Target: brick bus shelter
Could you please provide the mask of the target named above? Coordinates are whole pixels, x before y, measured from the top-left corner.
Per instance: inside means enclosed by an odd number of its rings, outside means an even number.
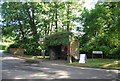
[[[47,48],[50,58],[50,60],[55,60],[59,59],[68,60],[69,62],[78,61],[79,57],[79,40],[70,32],[58,32],[60,33],[56,33],[46,37],[44,41],[45,46],[47,46]]]

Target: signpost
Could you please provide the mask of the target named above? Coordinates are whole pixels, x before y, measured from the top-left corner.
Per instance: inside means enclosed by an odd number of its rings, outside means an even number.
[[[42,37],[40,37],[38,43],[43,44],[43,42],[44,38]]]
[[[45,38],[41,37],[40,36],[39,41],[43,41],[44,39]]]
[[[41,50],[41,53],[44,59],[45,59],[45,50]]]
[[[80,58],[79,63],[86,63],[87,59],[86,54],[80,54]]]

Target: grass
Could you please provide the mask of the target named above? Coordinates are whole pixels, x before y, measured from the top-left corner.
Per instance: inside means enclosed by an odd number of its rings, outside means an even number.
[[[87,62],[85,64],[81,64],[77,62],[69,63],[69,65],[82,66],[90,66],[99,67],[103,67],[116,68],[120,68],[120,59],[118,62],[118,59],[92,59],[94,60],[90,59],[87,59]]]

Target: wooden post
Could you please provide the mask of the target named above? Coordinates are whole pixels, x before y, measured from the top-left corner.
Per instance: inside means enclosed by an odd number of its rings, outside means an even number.
[[[102,53],[102,57],[103,59],[103,55]]]
[[[40,51],[42,52],[43,59],[45,59],[45,50]]]
[[[92,62],[93,60],[93,52],[92,54]]]

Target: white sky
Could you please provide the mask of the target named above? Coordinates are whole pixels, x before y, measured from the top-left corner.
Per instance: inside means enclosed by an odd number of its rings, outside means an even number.
[[[90,9],[94,8],[94,7],[98,0],[85,0],[85,4],[83,6],[90,10]]]
[[[85,0],[85,4],[82,5],[87,8],[89,10],[90,10],[94,8],[96,3],[97,3],[98,0]],[[84,32],[75,31],[77,30],[75,29],[71,31],[73,32],[77,35],[82,34],[84,34]],[[79,23],[76,23],[78,27],[82,27],[83,26]]]

